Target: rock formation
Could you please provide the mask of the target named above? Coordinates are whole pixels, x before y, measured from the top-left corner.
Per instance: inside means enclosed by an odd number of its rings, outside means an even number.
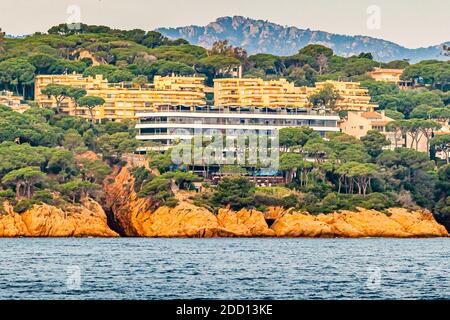
[[[444,237],[448,236],[446,229],[435,221],[431,213],[424,210],[418,211],[409,211],[405,209],[394,208],[388,210],[388,214],[373,210],[359,209],[355,212],[347,211],[325,215],[311,216],[313,215],[298,213],[287,213],[277,220],[272,227],[275,231],[277,236],[282,237],[346,237],[350,238],[365,237],[393,237],[397,238],[416,237]]]
[[[233,233],[233,235],[241,237],[270,237],[275,236],[275,231],[269,228],[264,216],[262,213],[254,210],[249,210],[243,209],[237,212],[225,209],[220,209],[217,218],[218,222],[221,227]]]
[[[139,236],[152,237],[184,237],[199,238],[226,237],[235,236],[233,232],[222,227],[218,222],[216,216],[204,208],[200,208],[186,202],[183,202],[175,208],[162,207],[157,209],[154,213],[148,213],[139,217],[134,222],[139,224],[135,228],[139,231]]]
[[[432,214],[426,210],[410,211],[398,208],[390,209],[385,213],[373,210],[359,209],[355,211],[343,211],[331,214],[322,214],[317,216],[291,210],[286,211],[281,208],[270,208],[267,213],[243,209],[237,212],[227,209],[221,209],[216,216],[206,209],[196,206],[184,198],[176,208],[162,207],[152,212],[152,200],[147,198],[139,198],[134,189],[134,179],[128,168],[122,168],[111,183],[105,186],[107,198],[105,208],[109,214],[110,222],[114,224],[123,236],[140,237],[198,237],[202,238],[221,237],[307,237],[316,238],[345,237],[349,238],[368,237],[394,237],[398,238],[415,237],[445,237],[449,236],[445,228],[436,222]],[[22,214],[17,214],[9,204],[4,205],[6,214],[0,215],[0,237],[80,237],[84,236],[103,237],[113,237],[119,235],[108,227],[107,215],[99,204],[91,200],[84,200],[82,205],[69,207],[62,209],[47,205],[37,205]]]
[[[85,237],[89,236],[96,237],[115,237],[119,235],[111,230],[107,224],[106,214],[98,203],[90,200],[85,200],[82,206],[71,206],[63,210],[46,204],[36,205],[22,214],[16,213],[10,205],[5,202],[4,207],[6,214],[0,216],[0,237]]]
[[[263,213],[253,210],[249,211],[244,209],[237,212],[221,209],[217,217],[204,208],[200,208],[188,203],[182,203],[174,209],[165,207],[159,208],[154,214],[148,213],[141,220],[137,220],[138,224],[136,228],[139,232],[139,236],[152,237],[296,237],[319,238],[344,237],[348,238],[371,237],[389,237],[398,238],[421,237],[445,237],[449,236],[445,228],[436,222],[431,213],[423,210],[411,212],[405,209],[389,209],[387,214],[373,210],[360,209],[356,212],[348,211],[326,215],[314,216],[306,213],[294,212],[286,212],[269,228]]]
[[[175,208],[162,207],[153,212],[151,210],[151,200],[138,198],[134,188],[134,179],[127,168],[123,168],[112,183],[106,187],[109,206],[125,236],[159,237],[347,237],[351,238],[366,237],[444,237],[449,236],[445,228],[437,223],[430,212],[423,210],[411,212],[405,209],[389,209],[387,214],[373,210],[359,209],[355,212],[349,211],[317,216],[290,210],[286,211],[281,208],[269,208],[268,212],[264,214],[255,210],[241,210],[237,212],[223,208],[215,215],[206,209],[195,206],[187,201],[183,201]],[[268,222],[274,222],[269,228]]]
[[[150,199],[139,199],[134,189],[134,179],[130,172],[127,168],[122,168],[115,178],[113,183],[105,185],[104,187],[106,194],[106,209],[109,210],[114,221],[117,225],[123,235],[128,236],[139,236],[145,233],[141,228],[142,222],[145,221],[149,214],[152,203]]]
[[[15,237],[24,236],[28,234],[28,230],[25,224],[20,215],[14,212],[12,207],[6,202],[4,205],[5,214],[0,214],[0,237]]]

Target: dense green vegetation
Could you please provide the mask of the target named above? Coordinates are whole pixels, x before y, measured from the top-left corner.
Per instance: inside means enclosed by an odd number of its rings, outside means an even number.
[[[227,77],[237,66],[242,65],[244,76],[271,79],[283,77],[300,85],[313,86],[315,82],[328,79],[372,82],[366,73],[375,67],[406,68],[403,78],[447,93],[450,87],[449,62],[427,61],[412,65],[405,61],[395,61],[384,63],[374,61],[370,53],[362,53],[357,56],[346,58],[335,55],[332,50],[320,45],[308,45],[293,56],[281,57],[268,54],[257,54],[249,57],[244,49],[230,46],[227,41],[218,41],[210,50],[197,46],[191,45],[184,40],[170,40],[157,32],[140,30],[118,30],[103,26],[90,26],[82,24],[80,29],[69,28],[65,23],[51,28],[46,34],[39,33],[20,39],[1,39],[0,44],[0,89],[6,88],[25,95],[30,100],[33,96],[33,87],[34,77],[39,74],[61,74],[65,72],[77,72],[86,75],[102,74],[111,82],[152,80],[155,75],[168,75],[172,73],[184,75],[200,74],[205,76],[210,86],[214,77]],[[395,95],[390,98],[385,96],[381,98],[383,108],[387,106],[395,109],[392,100],[401,100],[405,98],[393,87],[380,86],[382,91],[376,95]],[[93,58],[79,58],[82,51],[88,51]],[[440,98],[448,101],[449,96],[436,93]],[[102,64],[93,67],[93,59]]]
[[[152,208],[155,209],[163,205],[172,207],[178,205],[178,200],[175,198],[174,189],[191,191],[194,190],[193,183],[202,181],[202,178],[189,172],[177,171],[169,171],[159,170],[161,172],[165,172],[158,176],[149,173],[149,171],[143,167],[134,168],[132,172],[135,179],[135,190],[138,194],[139,197],[149,197],[153,200]],[[154,166],[154,168],[158,168],[158,166]]]
[[[371,131],[360,140],[341,133],[329,134],[326,140],[321,138],[309,128],[290,128],[281,130],[280,147],[284,150],[280,158],[280,169],[285,179],[285,187],[259,188],[239,174],[225,177],[213,191],[196,197],[196,203],[216,210],[221,207],[230,206],[234,209],[254,207],[264,210],[267,206],[282,206],[286,208],[294,207],[313,213],[326,213],[344,209],[354,209],[358,207],[381,210],[394,206],[413,208],[419,206],[444,213],[449,212],[448,203],[450,192],[448,186],[450,165],[441,160],[437,162],[431,161],[428,154],[405,148],[398,148],[393,151],[383,149],[388,143],[385,137],[377,131]],[[450,152],[450,135],[441,135],[432,139],[432,144]]]
[[[402,91],[394,84],[370,81],[363,81],[362,85],[369,88],[369,93],[372,97],[373,101],[379,104],[379,109],[398,112],[397,117],[406,118],[430,118],[434,119],[449,118],[447,117],[442,117],[436,113],[444,110],[445,108],[447,113],[450,102],[450,92],[446,90],[446,92],[430,88],[421,88],[413,90]],[[422,114],[413,113],[419,106],[422,111]],[[430,110],[423,111],[424,106],[430,109]],[[434,111],[430,114],[428,114],[429,111]]]
[[[63,24],[52,28],[45,34],[38,33],[21,39],[4,39],[0,31],[0,89],[12,90],[32,100],[35,75],[77,72],[86,75],[103,74],[110,82],[131,81],[140,86],[157,75],[179,74],[184,75],[198,74],[205,76],[210,86],[214,78],[228,76],[240,65],[245,76],[272,79],[284,77],[298,85],[313,86],[315,82],[330,79],[362,82],[368,88],[373,99],[388,116],[396,120],[390,127],[401,135],[409,134],[414,137],[410,149],[383,150],[387,143],[382,135],[373,131],[360,140],[341,134],[329,135],[326,140],[308,128],[284,129],[280,135],[281,154],[280,165],[286,186],[273,188],[258,188],[240,175],[255,168],[223,167],[220,172],[235,173],[221,182],[218,187],[196,197],[195,202],[214,210],[222,206],[263,208],[274,205],[304,209],[314,213],[361,207],[380,209],[395,205],[408,207],[420,205],[441,213],[450,213],[449,163],[435,158],[435,152],[450,152],[449,135],[434,136],[434,132],[445,121],[450,121],[450,62],[425,61],[411,66],[407,61],[376,62],[369,52],[347,58],[336,56],[331,49],[318,45],[309,45],[293,56],[281,57],[265,54],[249,56],[243,49],[230,46],[226,41],[216,42],[210,50],[191,45],[184,40],[171,40],[156,32],[140,30],[117,30],[102,26],[81,25],[81,29],[75,30]],[[121,165],[125,154],[133,151],[138,145],[132,123],[105,122],[98,124],[78,118],[58,114],[60,104],[67,99],[73,99],[77,105],[91,111],[105,102],[99,97],[87,97],[83,90],[57,85],[47,86],[45,93],[56,98],[59,107],[55,110],[33,108],[21,115],[0,105],[0,201],[10,200],[20,213],[34,203],[53,203],[61,205],[79,202],[84,195],[101,199],[101,186],[116,165]],[[174,189],[192,190],[200,178],[188,172],[188,168],[175,169],[168,153],[150,155],[150,166],[159,169],[161,176],[154,176],[142,168],[134,170],[136,189],[140,197],[152,197],[155,207],[164,204],[175,206]],[[390,68],[405,68],[404,80],[412,81],[421,88],[402,92],[395,84],[374,82],[366,73],[379,66]],[[313,105],[333,107],[339,97],[330,86],[310,98]],[[427,138],[430,154],[416,152],[418,137]],[[85,151],[92,151],[100,156],[98,160],[90,160],[81,156]],[[89,52],[93,58],[79,58],[83,51]]]
[[[98,200],[101,196],[101,187],[108,175],[112,174],[112,166],[120,164],[122,153],[133,152],[137,145],[134,135],[134,123],[118,123],[108,122],[101,124],[94,124],[80,118],[57,115],[54,110],[47,109],[33,108],[22,114],[14,112],[8,107],[0,105],[0,184],[0,203],[8,199],[18,212],[23,212],[35,203],[44,203],[62,206],[79,202],[84,197],[88,196]],[[97,158],[82,156],[88,151],[101,155]]]

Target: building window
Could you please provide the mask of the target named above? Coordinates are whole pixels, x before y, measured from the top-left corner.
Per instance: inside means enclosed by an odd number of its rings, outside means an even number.
[[[380,132],[384,132],[384,127],[382,126],[372,126],[372,130],[375,130]]]

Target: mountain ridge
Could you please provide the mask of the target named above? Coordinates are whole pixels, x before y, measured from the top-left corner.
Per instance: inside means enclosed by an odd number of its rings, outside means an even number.
[[[205,26],[194,25],[174,28],[159,28],[155,30],[170,38],[183,38],[194,44],[210,48],[214,42],[220,40],[229,40],[230,44],[241,47],[247,50],[249,54],[266,53],[282,56],[294,55],[300,49],[309,44],[322,44],[334,50],[337,55],[347,57],[364,52],[371,52],[376,60],[384,62],[395,60],[409,59],[413,63],[423,60],[433,59],[444,60],[449,59],[441,53],[444,44],[450,45],[449,41],[442,44],[418,48],[407,48],[391,41],[362,35],[343,35],[318,30],[304,29],[293,26],[284,26],[265,20],[257,20],[241,16],[228,16],[219,18]]]

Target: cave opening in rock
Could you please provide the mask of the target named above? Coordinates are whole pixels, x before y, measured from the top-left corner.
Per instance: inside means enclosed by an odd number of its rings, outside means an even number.
[[[122,237],[126,236],[125,230],[122,227],[119,222],[116,218],[111,208],[104,208],[105,213],[107,218],[107,224],[109,228],[117,233]]]
[[[276,219],[265,219],[266,222],[269,228],[275,223]]]

